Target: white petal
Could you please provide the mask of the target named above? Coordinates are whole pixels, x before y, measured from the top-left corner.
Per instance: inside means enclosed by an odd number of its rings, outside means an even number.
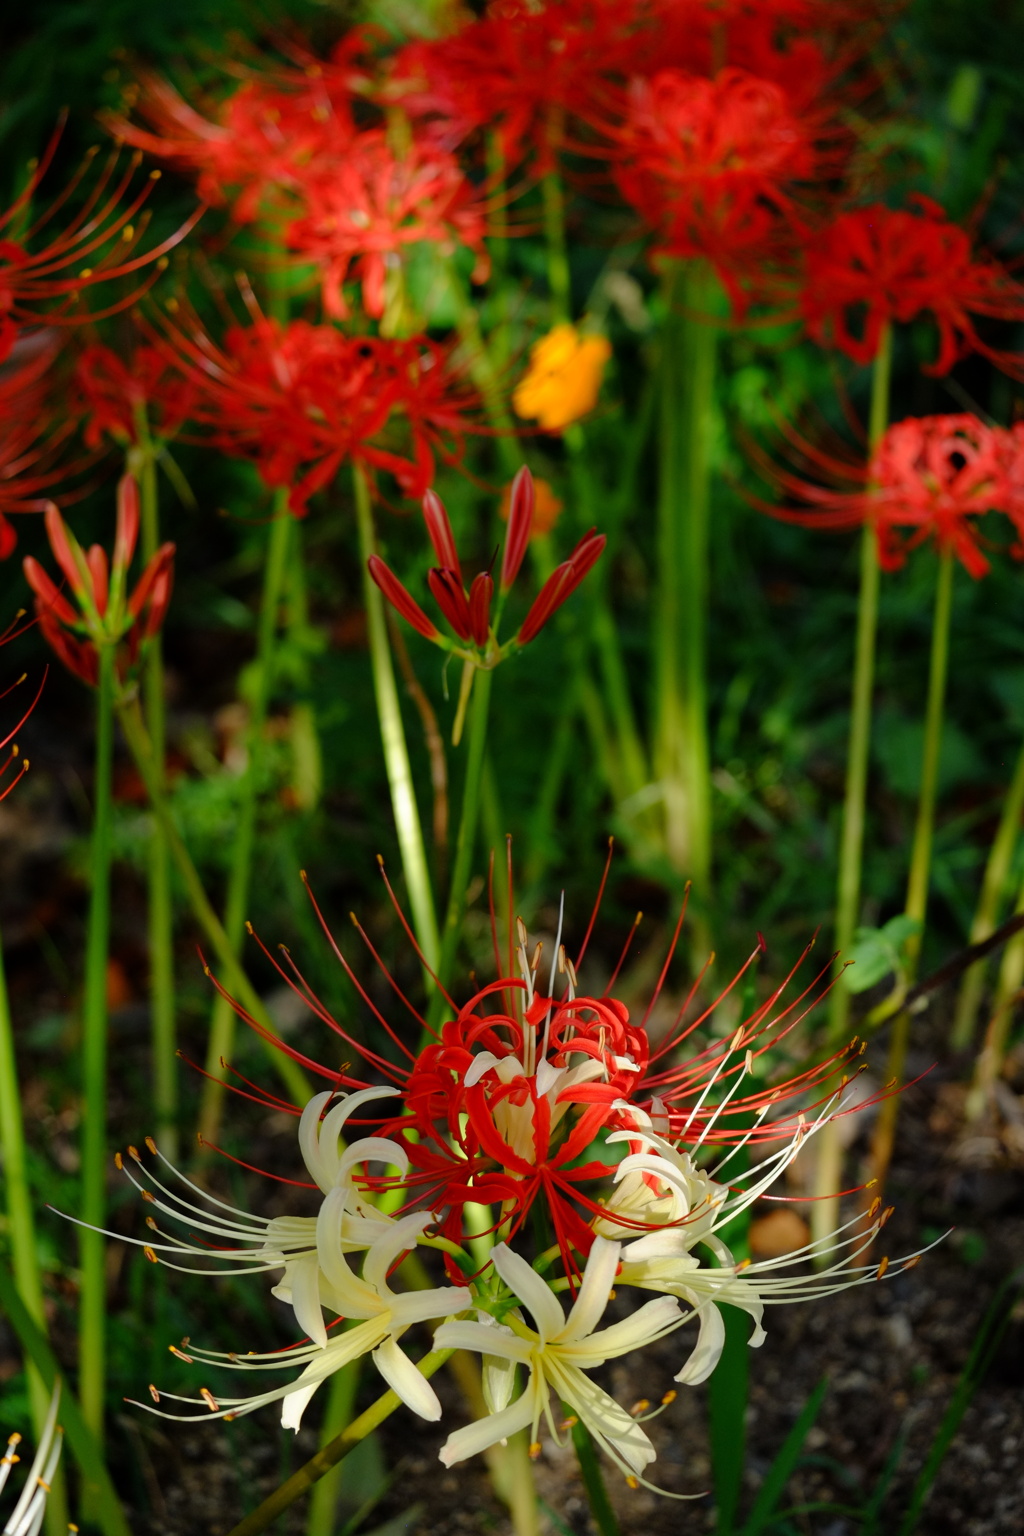
[[[563,1329],[558,1336],[559,1343],[579,1339],[593,1332],[607,1306],[619,1259],[621,1244],[597,1236],[594,1242],[586,1264],[579,1292]]]
[[[307,1169],[325,1194],[331,1186],[331,1180],[324,1181],[321,1156],[319,1147],[318,1128],[322,1110],[334,1095],[329,1089],[314,1096],[304,1108],[300,1117],[298,1135],[300,1151]]]
[[[565,1366],[559,1360],[549,1360],[548,1375],[556,1394],[575,1411],[598,1441],[606,1440],[636,1474],[641,1472],[656,1456],[655,1448],[636,1420],[580,1370]]]
[[[603,1361],[645,1346],[664,1334],[682,1314],[675,1298],[667,1296],[646,1303],[628,1317],[588,1336],[559,1346],[561,1354],[584,1368],[591,1368]]]
[[[418,1322],[439,1317],[446,1317],[465,1310],[473,1304],[473,1294],[467,1287],[441,1287],[394,1295],[391,1305],[392,1324],[394,1328],[404,1328]]]
[[[674,1378],[678,1382],[689,1385],[695,1385],[707,1380],[718,1364],[725,1343],[725,1324],[718,1307],[712,1303],[706,1303],[700,1313],[700,1330],[697,1342],[687,1362]]]
[[[533,1422],[533,1393],[528,1389],[516,1402],[501,1410],[452,1433],[439,1452],[439,1459],[449,1467],[513,1435]]]
[[[284,1428],[298,1431],[304,1411],[322,1381],[317,1380],[309,1385],[297,1388],[282,1399],[281,1423]]]
[[[286,1278],[291,1288],[291,1301],[298,1325],[313,1342],[325,1349],[328,1339],[321,1308],[319,1289],[320,1269],[317,1256],[314,1254],[286,1265]]]
[[[566,1069],[556,1067],[545,1058],[539,1063],[536,1073],[536,1089],[538,1096],[544,1096],[561,1080],[566,1073]]]
[[[440,1420],[442,1413],[441,1405],[431,1385],[393,1339],[388,1338],[374,1353],[372,1357],[378,1370],[388,1384],[408,1407],[423,1419],[433,1421]]]
[[[430,1211],[412,1214],[397,1221],[385,1236],[375,1241],[367,1252],[363,1267],[363,1280],[383,1298],[389,1301],[392,1294],[387,1284],[387,1276],[395,1262],[402,1253],[415,1247],[416,1239],[434,1219]]]
[[[491,1254],[495,1269],[516,1296],[531,1313],[542,1340],[547,1340],[559,1334],[566,1324],[561,1306],[547,1284],[528,1263],[502,1242],[495,1246]]]
[[[364,1138],[352,1143],[340,1157],[336,1178],[337,1183],[348,1183],[352,1169],[363,1162],[377,1161],[396,1166],[403,1178],[409,1167],[409,1156],[398,1143],[388,1138],[374,1136]]]
[[[518,1363],[529,1363],[534,1346],[527,1340],[520,1338],[504,1327],[490,1327],[468,1320],[461,1320],[442,1324],[434,1333],[434,1346],[439,1349],[463,1349],[501,1357]]]
[[[336,1187],[326,1196],[317,1219],[317,1254],[319,1263],[333,1292],[342,1304],[339,1310],[349,1317],[366,1318],[378,1315],[386,1305],[375,1290],[354,1274],[342,1255],[341,1234],[346,1194],[344,1188]]]
[[[484,1399],[491,1413],[501,1412],[508,1406],[515,1386],[516,1372],[516,1362],[493,1355],[483,1356],[481,1375]]]
[[[463,1078],[463,1087],[468,1088],[475,1085],[488,1070],[499,1065],[499,1058],[490,1051],[483,1051],[474,1057]]]

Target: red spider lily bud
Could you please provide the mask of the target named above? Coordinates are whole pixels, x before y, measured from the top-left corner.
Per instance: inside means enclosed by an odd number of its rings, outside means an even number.
[[[468,603],[470,627],[473,640],[480,647],[486,646],[488,640],[490,607],[494,590],[494,582],[489,573],[480,573],[475,577],[471,586]]]
[[[48,502],[45,511],[45,525],[48,539],[53,553],[76,597],[81,598],[91,583],[89,571],[77,542],[72,540],[57,507],[53,502]]]
[[[152,616],[155,609],[162,604],[161,623],[169,601],[173,574],[173,562],[177,547],[168,541],[162,545],[154,555],[143,572],[128,602],[128,613],[136,620],[149,603],[151,615],[147,621],[147,634],[156,632],[160,624],[152,625]]]
[[[431,592],[451,627],[461,639],[469,641],[472,637],[472,628],[468,601],[460,580],[452,570],[433,568],[428,573],[428,582]]]
[[[598,534],[592,529],[579,542],[569,560],[558,567],[548,579],[529,611],[517,635],[518,644],[525,645],[535,638],[557,609],[562,605],[590,571],[605,547],[606,537]]]
[[[75,625],[78,621],[78,616],[72,606],[59,590],[43,567],[30,555],[23,560],[23,568],[26,579],[40,601],[43,609],[51,614],[62,623]]]
[[[367,560],[370,576],[386,598],[408,623],[427,640],[435,641],[440,638],[440,632],[407,590],[379,556],[373,555]]]
[[[511,485],[507,532],[500,579],[501,591],[507,591],[515,580],[523,561],[533,524],[535,505],[535,490],[533,478],[527,466],[523,466],[517,473]]]
[[[101,617],[106,614],[109,594],[109,571],[106,553],[101,546],[94,544],[89,548],[85,558],[90,572],[93,598],[97,610]]]
[[[138,536],[140,517],[138,484],[134,477],[126,474],[119,482],[117,493],[117,519],[113,559],[114,570],[120,572],[126,571],[130,564],[134,553]]]
[[[67,634],[55,618],[52,610],[41,608],[37,602],[37,613],[40,630],[57,657],[73,674],[90,686],[96,686],[98,679],[98,659],[94,647]]]
[[[453,571],[462,583],[462,571],[451,525],[445,508],[439,496],[431,488],[424,493],[422,501],[423,516],[431,542],[436,554],[439,567]]]

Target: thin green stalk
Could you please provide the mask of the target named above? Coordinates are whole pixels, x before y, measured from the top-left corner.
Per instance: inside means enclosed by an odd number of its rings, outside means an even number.
[[[999,824],[987,861],[978,903],[970,929],[969,943],[973,945],[986,939],[995,929],[1020,831],[1021,818],[1024,813],[1024,746],[1022,746],[1011,783],[1005,799]],[[969,967],[963,977],[955,1011],[951,1042],[955,1050],[965,1049],[971,1042],[985,984],[986,963],[983,959]]]
[[[459,939],[478,826],[490,699],[493,674],[490,670],[477,669],[469,709],[469,727],[465,773],[449,893],[442,933],[440,958],[437,972],[443,987],[449,982]],[[428,1016],[430,1023],[436,1023],[444,1009],[444,996],[437,990],[431,1000]]]
[[[720,1308],[725,1326],[725,1341],[721,1358],[708,1384],[709,1423],[711,1441],[716,1518],[715,1536],[733,1536],[743,1482],[746,1444],[746,1414],[749,1378],[749,1340],[750,1325],[748,1316],[734,1307],[723,1304]]]
[[[861,532],[860,575],[846,775],[837,878],[834,940],[837,956],[829,1002],[827,1038],[831,1050],[839,1048],[849,1037],[850,992],[841,974],[852,945],[860,911],[864,834],[879,605],[880,575],[875,530],[867,522]],[[839,1220],[838,1190],[841,1184],[843,1154],[837,1121],[832,1120],[818,1136],[814,1200],[811,1209],[812,1234],[820,1240],[836,1230]],[[869,452],[873,454],[888,424],[892,353],[892,327],[884,325],[873,367],[869,423]],[[827,1251],[822,1253],[820,1264],[828,1263]]]
[[[905,979],[908,986],[914,984],[920,953],[927,905],[948,663],[954,568],[954,557],[950,550],[941,550],[935,600],[920,789],[905,907],[906,915],[922,925],[907,941]],[[872,1170],[881,1187],[891,1159],[900,1100],[894,1092],[881,1103],[872,1141]],[[886,1066],[886,1083],[902,1084],[912,1018],[908,1010],[903,1008],[894,1020]]]
[[[391,799],[411,911],[412,925],[427,967],[436,972],[441,950],[426,854],[389,643],[382,594],[369,575],[368,562],[376,547],[369,486],[361,467],[353,466],[354,495],[373,680]]]
[[[89,1507],[94,1524],[107,1536],[132,1536],[121,1504],[104,1465],[101,1448],[92,1434],[72,1393],[65,1389],[61,1397],[60,1418],[67,1442],[80,1469],[82,1502]],[[24,1351],[31,1359],[49,1395],[60,1375],[56,1360],[46,1338],[4,1267],[0,1264],[0,1307],[12,1326]]]
[[[280,604],[283,592],[292,519],[287,507],[287,492],[277,492],[270,529],[257,634],[257,644],[247,737],[247,760],[238,791],[238,814],[227,887],[224,926],[234,956],[240,955],[249,900],[261,774],[264,758],[264,734],[274,675],[274,656]],[[216,1142],[226,1089],[222,1062],[231,1056],[237,1017],[230,1003],[218,995],[212,1012],[199,1117],[200,1135],[207,1141]]]
[[[8,1231],[15,1285],[34,1323],[45,1332],[45,1312],[34,1225],[32,1201],[26,1166],[24,1130],[14,1036],[2,951],[0,943],[0,1154],[2,1158]],[[43,1431],[52,1393],[26,1349],[26,1372],[31,1415],[37,1442]],[[67,1502],[63,1475],[59,1468],[47,1505],[46,1528],[50,1536],[63,1536],[67,1528]]]
[[[320,1439],[321,1449],[325,1449],[348,1424],[352,1416],[361,1370],[361,1359],[356,1358],[331,1376],[324,1419]],[[337,1509],[341,1480],[339,1476],[328,1475],[319,1480],[313,1488],[306,1528],[306,1536],[337,1536]]]
[[[983,1118],[989,1107],[994,1086],[1003,1064],[1011,1024],[1024,981],[1024,935],[1016,934],[1006,946],[999,969],[995,998],[982,1049],[976,1060],[972,1085],[966,1103],[966,1118],[971,1124]],[[1024,885],[1023,883],[1014,910],[1015,917],[1024,914]]]
[[[168,803],[155,774],[151,750],[137,699],[121,701],[118,711],[123,733],[147,792],[150,804],[162,827],[172,859],[178,871],[193,915],[207,937],[222,971],[224,985],[247,1012],[277,1040],[276,1030],[259,996],[243,968],[224,928],[207,896],[200,877],[175,825]],[[303,1106],[311,1096],[311,1088],[302,1068],[270,1041],[264,1041],[268,1055],[294,1102]]]
[[[598,1456],[591,1436],[585,1424],[578,1418],[573,1424],[571,1432],[573,1444],[592,1517],[600,1536],[620,1536],[620,1526],[608,1496]]]
[[[401,1405],[401,1399],[390,1389],[274,1492],[256,1509],[231,1529],[227,1536],[256,1536],[269,1527],[275,1518],[299,1498],[349,1453]],[[428,1380],[454,1352],[448,1349],[432,1351],[416,1363],[418,1371]]]
[[[708,594],[709,441],[717,334],[709,313],[713,291],[711,274],[701,262],[678,266],[668,289],[668,312],[663,336],[657,546],[658,564],[654,638],[656,707],[655,766],[664,791],[666,853],[673,869],[693,880],[699,896],[707,902],[711,870],[711,805],[707,724],[706,645]]]
[[[96,737],[92,835],[90,857],[90,899],[87,930],[82,1029],[82,1092],[81,1195],[79,1336],[80,1398],[86,1422],[98,1442],[102,1444],[105,1382],[105,1327],[106,1315],[105,1240],[101,1230],[105,1223],[107,1158],[106,1131],[107,1077],[107,977],[109,953],[112,826],[112,776],[115,681],[115,647],[105,644],[98,647],[98,685],[96,697]]]
[[[166,1154],[173,1163],[177,1155],[179,1101],[176,1032],[173,932],[173,908],[170,855],[161,825],[154,819],[147,858],[149,966],[153,1101],[157,1129]],[[161,786],[166,783],[166,707],[161,634],[157,634],[149,641],[142,680],[145,719],[153,750],[154,766]],[[159,515],[156,462],[143,408],[136,414],[139,427],[140,542],[142,559],[147,564],[159,547]]]

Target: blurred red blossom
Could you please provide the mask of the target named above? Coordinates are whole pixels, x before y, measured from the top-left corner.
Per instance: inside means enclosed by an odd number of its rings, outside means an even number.
[[[351,270],[361,281],[365,313],[377,319],[384,315],[387,264],[408,244],[430,240],[448,255],[460,244],[475,252],[477,264],[473,280],[482,282],[487,272],[484,207],[452,154],[426,139],[414,139],[400,154],[394,151],[383,129],[356,133],[339,157],[306,176],[302,189],[304,212],[288,226],[287,247],[321,267],[326,314],[344,319],[348,312],[341,288]]]
[[[329,60],[321,62],[301,54],[296,68],[266,60],[226,98],[207,104],[207,115],[195,108],[166,80],[149,69],[140,71],[125,96],[125,112],[103,114],[104,125],[116,138],[195,175],[199,196],[210,205],[228,205],[237,222],[247,223],[275,209],[276,193],[300,191],[308,174],[319,165],[337,166],[355,132],[351,109],[351,92],[365,83],[365,73],[356,62],[365,45],[364,33],[356,29],[338,44]],[[150,127],[141,127],[128,115],[132,111]]]
[[[459,459],[463,433],[470,428],[475,396],[452,370],[446,349],[426,337],[399,339],[346,336],[334,326],[297,320],[284,325],[262,316],[252,302],[253,320],[248,326],[232,325],[218,347],[190,312],[181,323],[165,323],[161,347],[194,392],[189,418],[207,431],[204,439],[227,454],[252,459],[268,488],[289,488],[289,506],[294,515],[305,516],[310,496],[330,483],[344,461],[392,472],[406,496],[421,496],[433,477],[435,453],[448,463]]]
[[[0,369],[0,560],[10,557],[18,541],[8,515],[43,512],[56,486],[68,481],[92,459],[69,461],[59,453],[74,432],[74,419],[65,413],[58,413],[52,401],[51,374],[59,349],[57,334],[50,329],[37,329],[17,337]]]
[[[145,213],[133,224],[160,173],[155,170],[134,193],[131,189],[139,156],[119,165],[119,150],[108,156],[91,187],[85,185],[96,151],[88,153],[78,170],[50,207],[35,215],[31,205],[57,148],[59,126],[25,188],[0,218],[0,362],[8,355],[22,325],[46,322],[47,326],[74,324],[111,315],[134,304],[159,273],[163,257],[187,235],[202,213],[199,209],[170,236],[148,250],[138,253],[149,220]],[[84,289],[129,276],[147,267],[151,269],[142,283],[99,310],[88,312],[77,305]],[[47,226],[80,194],[82,198],[58,234]]]
[[[853,528],[867,522],[875,529],[881,567],[891,571],[903,565],[908,551],[931,539],[941,551],[952,553],[975,579],[984,576],[990,568],[976,519],[990,510],[1009,514],[1021,528],[1024,500],[1013,492],[1013,436],[1004,429],[989,426],[967,413],[907,418],[888,427],[869,465],[826,453],[790,429],[786,433],[795,456],[818,475],[818,484],[772,462],[756,448],[751,455],[767,478],[808,505],[780,507],[758,501],[762,509],[783,520],[835,531]]]
[[[116,529],[112,562],[98,543],[83,551],[55,505],[49,503],[44,516],[51,549],[71,593],[72,603],[37,560],[27,556],[23,563],[26,578],[35,595],[35,609],[40,629],[56,655],[70,671],[91,686],[98,685],[98,651],[101,646],[117,647],[118,676],[123,680],[135,668],[142,647],[161,627],[169,604],[173,581],[174,544],[164,543],[147,564],[133,590],[128,592],[128,574],[139,532],[138,488],[134,479],[126,474],[118,484]]]
[[[893,322],[906,323],[928,313],[938,327],[938,355],[924,372],[946,374],[962,354],[976,351],[1015,376],[1024,378],[1024,357],[995,350],[981,339],[974,324],[975,316],[1016,321],[1024,320],[1024,290],[996,260],[973,256],[969,233],[951,222],[937,203],[917,196],[915,210],[893,210],[880,203],[847,212],[812,237],[807,244],[806,277],[801,303],[808,331],[817,342],[839,348],[856,362],[868,364],[876,355],[883,327]]]
[[[188,416],[195,391],[156,346],[137,345],[127,363],[110,348],[100,343],[89,343],[77,357],[74,371],[72,409],[84,419],[83,437],[88,447],[98,448],[106,435],[124,447],[139,442],[139,413],[145,411],[147,430],[163,442],[174,436]]]

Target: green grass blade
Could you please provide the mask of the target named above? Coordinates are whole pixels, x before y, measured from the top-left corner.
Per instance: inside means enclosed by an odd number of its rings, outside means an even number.
[[[717,1521],[716,1536],[732,1536],[742,1488],[746,1441],[746,1412],[748,1396],[748,1342],[751,1321],[746,1314],[727,1304],[720,1304],[726,1335],[722,1356],[709,1382],[709,1427]]]
[[[828,1386],[827,1378],[823,1378],[811,1394],[768,1471],[749,1517],[743,1528],[742,1536],[758,1536],[776,1512],[777,1506],[793,1473],[807,1437],[817,1418]]]

